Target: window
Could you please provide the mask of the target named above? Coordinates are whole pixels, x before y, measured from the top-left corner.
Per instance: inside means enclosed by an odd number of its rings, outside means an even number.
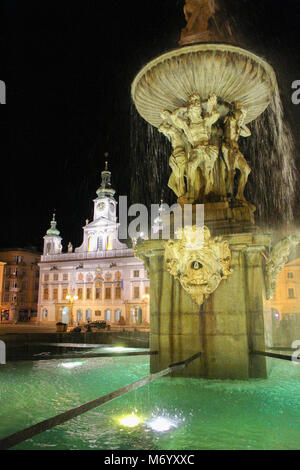
[[[67,288],[63,288],[62,293],[62,299],[65,300],[66,300],[66,298],[68,294],[68,290]]]
[[[10,283],[8,282],[10,281],[5,281],[5,290],[9,290]]]
[[[83,320],[83,317],[82,310],[78,309],[80,310],[77,310],[76,315],[76,320],[77,324]]]
[[[95,294],[96,300],[101,300],[102,296],[102,289],[98,287],[99,288],[96,288]]]
[[[95,313],[96,318],[97,317],[101,317],[101,310],[96,310]]]
[[[6,267],[5,269],[5,273],[6,275],[10,275],[10,271],[11,272],[9,267]]]
[[[110,322],[111,320],[111,310],[105,310],[105,321],[106,321]]]
[[[140,273],[139,275],[139,270],[135,270],[134,273],[134,277],[139,277]]]
[[[18,264],[22,263],[23,259],[22,256],[16,256],[15,259],[15,263]]]
[[[78,299],[81,300],[82,300],[83,294],[83,290],[82,288],[78,288],[77,293]]]
[[[43,309],[42,314],[42,320],[43,320],[47,319],[48,313],[47,309]]]
[[[103,242],[102,237],[98,237],[97,242],[97,250],[102,251],[103,249]]]
[[[49,298],[49,290],[48,288],[44,288],[43,294],[43,298],[44,300],[48,300]]]
[[[53,276],[53,280],[56,281],[58,281],[58,274],[54,274]]]
[[[44,281],[47,282],[49,281],[49,276],[50,275],[46,274],[44,276]]]
[[[292,299],[295,298],[294,288],[293,290],[293,288],[289,288],[288,291],[288,298]]]
[[[113,249],[113,240],[112,235],[109,235],[107,239],[107,250],[109,251]]]
[[[140,288],[136,286],[134,288],[134,298],[137,299],[140,297]]]
[[[115,299],[121,299],[121,287],[116,287],[115,290]]]
[[[117,271],[115,274],[115,278],[118,279],[122,278],[121,277],[121,272]]]
[[[78,279],[79,281],[83,280],[83,274],[81,273],[78,274]]]
[[[89,309],[87,309],[86,312],[86,321],[90,321],[92,318],[92,311]]]
[[[105,290],[105,299],[111,299],[111,289],[110,287],[106,287]]]
[[[25,295],[20,295],[19,297],[19,301],[22,305],[23,304],[26,302],[26,298]]]
[[[294,277],[294,276],[293,272],[288,272],[288,278],[290,278],[290,279]]]
[[[68,274],[63,274],[63,280],[66,281],[68,280]]]
[[[87,288],[86,291],[86,299],[91,299],[91,296],[92,292],[91,288]]]
[[[53,300],[57,300],[58,298],[58,290],[59,289],[55,288],[53,290]]]
[[[150,294],[150,287],[149,286],[145,286],[145,294]]]
[[[121,315],[121,311],[122,310],[119,309],[115,310],[115,322],[119,322],[120,320]]]
[[[9,294],[5,293],[4,296],[4,302],[9,302]]]

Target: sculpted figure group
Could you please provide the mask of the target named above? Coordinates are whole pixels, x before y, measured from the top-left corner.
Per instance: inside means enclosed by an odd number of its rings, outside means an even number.
[[[252,134],[245,124],[246,111],[240,103],[234,103],[225,118],[221,118],[221,115],[217,108],[217,98],[215,94],[210,95],[207,101],[202,103],[198,94],[194,94],[189,97],[187,106],[178,108],[171,112],[166,110],[161,113],[162,121],[159,130],[170,140],[173,150],[169,162],[172,172],[168,184],[180,200],[181,197],[187,202],[203,202],[206,196],[213,192],[220,190],[224,199],[234,196],[234,180],[236,169],[240,171],[237,193],[235,197],[240,200],[245,201],[244,190],[251,169],[239,148],[238,141],[240,136],[246,137]],[[219,175],[217,182],[214,170],[216,163],[220,157],[226,167],[225,174]]]

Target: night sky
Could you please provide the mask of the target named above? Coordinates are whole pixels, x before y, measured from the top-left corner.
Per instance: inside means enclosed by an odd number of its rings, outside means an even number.
[[[7,105],[1,107],[0,131],[1,135],[1,214],[0,247],[31,246],[42,247],[42,238],[49,226],[52,212],[55,207],[64,246],[70,241],[76,246],[81,245],[82,229],[86,218],[92,218],[92,202],[100,183],[100,173],[104,166],[104,152],[109,151],[114,184],[117,194],[130,194],[130,124],[130,85],[135,75],[146,62],[157,55],[177,46],[181,28],[185,25],[182,9],[185,0],[157,0],[129,1],[111,0],[107,2],[86,0],[74,2],[2,0],[1,12],[1,48],[0,79],[7,83]],[[234,26],[240,29],[244,37],[244,44],[254,52],[263,55],[275,68],[287,117],[293,129],[299,156],[300,144],[299,124],[300,120],[300,107],[291,103],[291,82],[300,78],[300,2],[296,0],[277,1],[271,0],[223,0],[237,20]],[[299,219],[299,211],[296,205],[295,216]]]

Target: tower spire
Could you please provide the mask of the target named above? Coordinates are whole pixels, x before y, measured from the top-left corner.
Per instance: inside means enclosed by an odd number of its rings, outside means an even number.
[[[46,235],[51,236],[59,236],[60,234],[59,230],[57,228],[57,222],[55,218],[56,214],[56,210],[55,208],[52,217],[52,219],[50,223],[50,228],[47,230]]]
[[[113,198],[115,191],[112,187],[111,184],[111,173],[108,169],[108,159],[109,153],[105,151],[104,155],[106,159],[105,162],[105,168],[101,173],[101,184],[97,191],[98,198],[109,197]]]

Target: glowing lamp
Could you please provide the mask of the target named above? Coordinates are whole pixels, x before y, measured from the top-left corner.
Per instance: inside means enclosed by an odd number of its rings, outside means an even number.
[[[120,424],[127,427],[131,427],[129,428],[135,427],[140,423],[141,419],[138,417],[134,415],[134,413],[131,414],[133,415],[129,415],[121,419],[120,420]]]

